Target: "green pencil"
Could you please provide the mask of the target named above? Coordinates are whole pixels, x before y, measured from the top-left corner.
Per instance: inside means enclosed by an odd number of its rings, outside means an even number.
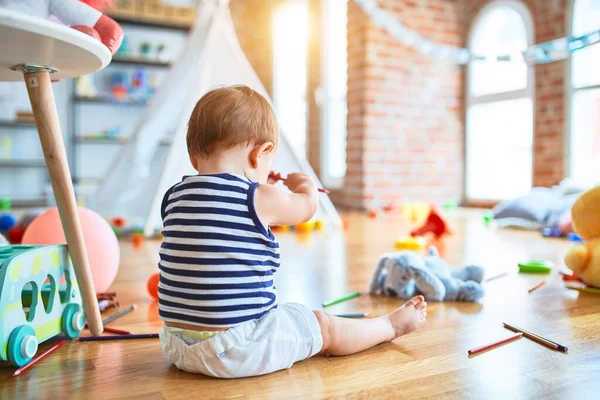
[[[589,287],[585,287],[572,285],[566,285],[566,288],[573,290],[577,290],[578,291],[592,293],[596,294],[600,294],[600,289],[593,288]]]
[[[335,299],[329,300],[322,303],[322,307],[327,307],[346,301],[360,296],[360,292],[356,291],[340,297]]]

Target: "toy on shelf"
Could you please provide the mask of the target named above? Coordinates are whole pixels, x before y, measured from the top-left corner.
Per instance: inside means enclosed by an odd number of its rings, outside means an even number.
[[[395,246],[396,250],[407,250],[418,251],[422,249],[425,245],[425,241],[423,237],[402,236],[395,240]]]
[[[160,276],[159,273],[154,273],[156,274],[151,275],[148,280],[147,283],[147,290],[150,295],[154,300],[158,301],[158,285],[160,280]]]
[[[542,273],[547,274],[551,272],[554,267],[554,263],[548,260],[532,260],[527,262],[521,263],[518,264],[519,272],[524,273]]]
[[[480,284],[483,280],[484,270],[478,266],[467,266],[461,269],[451,269],[445,261],[439,257],[437,249],[431,246],[426,257],[411,251],[404,251],[382,255],[370,283],[369,292],[375,294],[383,294],[394,297],[409,298],[421,294],[429,301],[477,301],[484,295],[484,291]]]
[[[410,232],[410,236],[422,236],[428,233],[432,233],[436,239],[446,234],[451,234],[451,233],[446,221],[439,213],[435,208],[431,208],[431,210],[425,222],[421,227],[414,230]]]
[[[87,98],[93,98],[98,96],[98,91],[95,84],[93,76],[90,74],[76,78],[76,84],[75,88],[77,96]]]
[[[167,46],[163,43],[161,43],[156,46],[156,56],[158,60],[165,62],[169,61],[169,56],[166,51]]]
[[[132,52],[129,45],[129,40],[127,35],[125,34],[123,37],[121,44],[116,53],[118,55],[120,55],[124,57],[128,57],[131,53]]]
[[[111,93],[114,98],[118,100],[126,100],[129,95],[129,86],[127,76],[124,72],[119,72],[112,75]]]
[[[151,54],[151,51],[152,47],[150,43],[146,41],[145,41],[140,44],[140,50],[139,48],[140,54],[141,56],[145,58],[149,58]]]
[[[81,304],[81,297],[66,245],[57,245],[53,246],[8,246],[0,248],[0,313],[2,320],[0,327],[0,357],[18,367],[25,365],[35,356],[39,344],[62,333],[66,338],[72,339],[78,337],[85,324],[84,314]]]
[[[573,226],[574,230],[584,242],[580,243],[575,243],[564,259],[568,268],[578,275],[582,282],[589,286],[600,288],[600,185],[583,193],[575,202],[571,210]]]
[[[0,140],[0,159],[2,159],[6,160],[11,159],[12,151],[12,139],[8,136],[4,135]]]
[[[77,207],[83,233],[85,246],[90,262],[90,268],[93,282],[97,293],[104,292],[108,289],[116,277],[119,266],[120,256],[120,251],[117,238],[108,222],[95,212],[83,207]],[[66,240],[57,208],[51,208],[34,219],[26,230],[23,239],[23,244],[65,244]]]
[[[11,228],[17,224],[17,220],[15,216],[10,212],[11,204],[10,200],[6,199],[0,199],[0,232],[4,232],[4,233],[8,232]]]

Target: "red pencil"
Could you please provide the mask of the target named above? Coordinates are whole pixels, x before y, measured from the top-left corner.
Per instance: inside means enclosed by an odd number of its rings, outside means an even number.
[[[104,326],[104,331],[111,333],[119,334],[123,335],[132,334],[132,332],[121,329],[116,328],[108,326]]]
[[[12,376],[14,377],[19,375],[44,358],[48,355],[56,350],[63,345],[66,341],[63,339],[58,342],[39,356],[33,359],[27,364],[19,369],[15,370]]]
[[[514,340],[520,339],[523,335],[524,334],[520,332],[516,334],[507,338],[488,344],[469,350],[468,351],[468,355],[474,355],[503,344],[505,344]]]
[[[546,281],[541,281],[536,284],[528,289],[528,293],[531,293],[544,285],[545,285]]]

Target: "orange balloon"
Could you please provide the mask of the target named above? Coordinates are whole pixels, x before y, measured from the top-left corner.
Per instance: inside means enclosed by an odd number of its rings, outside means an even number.
[[[154,273],[156,274],[151,275],[147,282],[147,288],[148,292],[153,299],[157,301],[158,301],[158,286],[160,278],[159,273]]]
[[[85,246],[88,255],[93,282],[97,293],[106,292],[115,279],[118,271],[120,259],[120,252],[118,240],[113,230],[108,222],[98,214],[84,207],[77,207],[83,233]],[[67,244],[57,208],[51,208],[34,219],[25,231],[22,240],[22,244],[44,245]]]

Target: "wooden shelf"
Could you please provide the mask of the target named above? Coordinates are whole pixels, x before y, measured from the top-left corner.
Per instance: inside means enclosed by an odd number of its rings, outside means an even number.
[[[108,15],[112,18],[117,22],[121,24],[125,24],[139,26],[143,27],[156,28],[178,30],[186,32],[190,30],[192,26],[187,24],[181,23],[161,22],[149,19],[146,19],[138,17],[137,18],[114,15]]]
[[[9,199],[13,208],[24,207],[22,208],[31,207],[44,207],[48,205],[47,199],[43,197],[38,197],[40,198],[22,199]]]
[[[35,129],[36,127],[35,123],[33,122],[14,121],[4,120],[0,120],[0,127],[5,127],[24,128],[28,128]]]
[[[140,106],[144,106],[148,104],[148,100],[118,100],[110,97],[106,97],[102,96],[92,97],[74,96],[73,100],[76,102],[85,103],[106,104],[119,105]]]
[[[154,67],[170,67],[171,63],[154,59],[149,59],[141,57],[123,57],[117,56],[112,58],[112,64],[125,64],[145,66]]]
[[[0,167],[15,168],[44,168],[47,166],[43,160],[13,160],[7,159],[9,160],[0,160]]]
[[[100,138],[84,137],[76,137],[75,140],[77,143],[94,144],[104,145],[109,144],[123,144],[127,142],[127,138],[119,138],[113,137],[115,138],[108,137],[104,138],[104,137]]]
[[[81,137],[76,137],[75,140],[76,143],[81,143],[95,145],[93,144],[102,145],[118,144],[119,145],[128,143],[128,138],[103,138]],[[161,139],[159,143],[160,147],[172,144],[170,139]]]

